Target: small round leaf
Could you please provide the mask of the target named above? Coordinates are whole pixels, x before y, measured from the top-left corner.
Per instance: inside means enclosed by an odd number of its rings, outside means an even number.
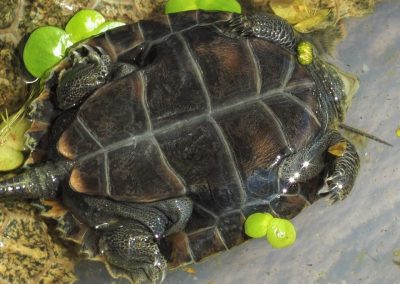
[[[90,36],[99,34],[108,30],[116,28],[127,24],[124,23],[115,21],[108,21],[106,22],[105,22],[91,32]]]
[[[166,14],[183,12],[184,11],[197,10],[198,8],[197,1],[195,0],[169,0],[166,4],[165,8],[165,12]]]
[[[34,77],[41,77],[44,72],[45,71],[53,66],[63,58],[66,50],[72,43],[67,33],[63,30],[56,27],[48,26],[41,27],[33,31],[26,42],[23,53],[23,60],[26,68]]]
[[[93,31],[105,22],[105,18],[98,12],[94,10],[84,9],[76,13],[68,22],[66,26],[65,30],[70,36],[73,43],[79,42],[80,41],[91,36]]]
[[[295,242],[296,236],[296,232],[294,227],[292,223],[285,219],[275,218],[270,221],[267,231],[267,239],[271,246],[275,248],[283,248],[287,247],[291,245]]]
[[[267,230],[270,222],[273,218],[272,214],[266,213],[256,213],[249,215],[245,222],[244,226],[246,235],[253,238],[259,238],[263,237],[267,234]]]

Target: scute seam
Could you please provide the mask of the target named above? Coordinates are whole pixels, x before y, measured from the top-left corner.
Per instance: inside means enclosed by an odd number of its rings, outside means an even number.
[[[210,114],[212,109],[210,93],[204,81],[204,79],[201,73],[201,69],[198,62],[195,58],[195,55],[182,34],[183,33],[178,33],[177,36],[178,40],[180,40],[189,56],[190,60],[191,63],[196,75],[197,79],[200,84],[202,90],[206,100],[208,114]]]
[[[242,206],[246,199],[246,194],[243,181],[242,182],[241,176],[238,169],[238,165],[232,150],[231,146],[225,136],[221,128],[215,120],[215,119],[210,116],[209,117],[211,122],[219,137],[219,138],[223,144],[226,152],[229,158],[229,162],[234,171],[234,175],[236,179],[236,181],[235,181],[239,188],[240,192],[240,198],[242,202],[241,205]]]
[[[251,45],[249,40],[247,39],[245,45],[249,51],[250,57],[254,65],[254,67],[256,70],[256,95],[257,97],[261,95],[262,78],[261,73],[260,63],[258,59],[255,55],[253,48]]]
[[[95,134],[90,131],[90,129],[85,123],[78,115],[76,119],[76,120],[82,128],[89,136],[91,138],[92,138],[95,143],[102,149],[105,147],[100,143],[100,142]]]
[[[290,150],[291,148],[291,146],[289,142],[288,138],[285,133],[283,129],[283,126],[280,120],[277,116],[274,111],[270,109],[270,107],[260,100],[258,103],[265,111],[268,117],[272,118],[272,120],[275,125],[275,126],[279,131],[281,138],[285,144]]]
[[[180,121],[169,124],[154,130],[148,131],[140,135],[135,135],[122,140],[116,142],[84,156],[79,159],[83,161],[86,160],[103,153],[106,151],[111,151],[122,147],[131,145],[136,142],[150,137],[155,135],[159,133],[163,133],[181,126],[201,121],[210,116],[206,114],[201,114],[184,121]],[[243,100],[237,103],[221,107],[215,108],[211,114],[213,116],[216,114],[222,113],[236,108],[248,104],[250,104],[273,95],[282,91],[280,87],[262,94],[258,97],[250,97]],[[303,84],[300,84],[296,87],[303,86]],[[304,87],[309,86],[308,82]]]
[[[151,122],[150,112],[149,110],[147,98],[146,79],[144,73],[145,72],[139,71],[139,78],[143,87],[141,96],[142,100],[142,104],[144,111],[147,123],[149,128],[150,136],[151,141],[153,142],[159,153],[162,161],[163,161],[168,169],[171,173],[178,180],[179,184],[184,190],[184,194],[186,194],[187,190],[186,185],[185,187],[186,182],[171,165],[168,160],[163,151],[158,141],[155,136],[155,134],[153,130],[153,126]],[[135,136],[131,137],[131,138],[135,139]]]

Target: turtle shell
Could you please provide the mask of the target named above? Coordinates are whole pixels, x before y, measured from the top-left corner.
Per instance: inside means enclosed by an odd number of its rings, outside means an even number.
[[[35,210],[32,206],[25,202],[0,202],[0,282],[5,283],[70,283],[74,281],[75,277],[73,271],[74,267],[74,263],[64,246],[56,242],[49,236],[47,227],[43,220],[37,218]]]
[[[224,35],[222,26],[233,16],[228,13],[188,12],[163,16],[113,29],[84,43],[105,50],[115,62],[140,62],[140,69],[126,76],[108,83],[89,96],[57,140],[57,149],[62,156],[75,162],[69,181],[70,187],[77,192],[110,198],[115,200],[145,203],[186,195],[194,201],[194,211],[185,231],[165,238],[164,251],[173,267],[201,259],[206,256],[232,247],[244,241],[242,226],[245,216],[255,211],[269,211],[278,216],[290,218],[315,199],[320,177],[303,186],[287,189],[267,185],[276,182],[276,176],[265,179],[283,157],[306,146],[322,130],[318,117],[317,87],[309,72],[297,62],[296,55],[278,45],[256,38],[234,38]]]

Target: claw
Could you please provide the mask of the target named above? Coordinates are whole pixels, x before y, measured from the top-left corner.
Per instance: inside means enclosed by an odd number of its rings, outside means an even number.
[[[74,48],[69,51],[68,57],[72,62],[74,65],[77,64],[81,64],[94,63],[99,64],[100,60],[101,62],[101,56],[105,53],[100,50],[96,48],[96,49],[86,44],[81,44]]]

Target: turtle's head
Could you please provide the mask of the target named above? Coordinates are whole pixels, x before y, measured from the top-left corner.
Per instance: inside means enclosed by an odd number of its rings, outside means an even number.
[[[352,99],[354,95],[357,91],[359,87],[359,83],[358,79],[355,75],[348,73],[329,63],[321,63],[319,67],[322,72],[321,80],[326,97],[328,105],[328,109],[327,111],[333,115],[335,115],[340,122],[344,120],[347,111],[351,104]]]
[[[344,71],[337,67],[334,67],[335,70],[342,84],[341,96],[342,97],[338,98],[340,104],[339,115],[340,113],[340,118],[343,119],[345,114],[350,106],[354,95],[358,90],[359,86],[359,81],[357,77],[353,74]]]

